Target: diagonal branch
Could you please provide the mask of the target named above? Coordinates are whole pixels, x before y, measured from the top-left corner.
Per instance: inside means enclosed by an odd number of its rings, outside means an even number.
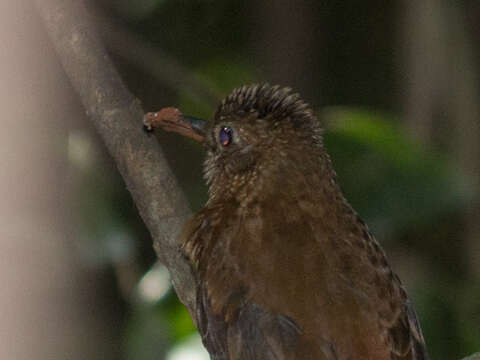
[[[179,252],[177,239],[182,226],[191,213],[186,200],[176,181],[156,140],[146,136],[142,129],[143,112],[137,100],[129,93],[109,58],[95,31],[92,21],[82,1],[74,0],[36,0],[36,5],[65,71],[79,96],[91,120],[106,144],[120,171],[145,223],[153,238],[155,248],[160,261],[167,266],[177,293],[192,315],[195,310],[195,284],[193,274],[188,263]]]

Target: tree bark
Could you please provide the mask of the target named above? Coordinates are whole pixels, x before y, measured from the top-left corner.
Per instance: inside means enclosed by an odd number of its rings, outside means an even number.
[[[196,286],[190,265],[180,253],[177,240],[183,224],[192,215],[184,195],[177,183],[155,138],[147,136],[142,130],[143,111],[139,103],[127,90],[107,54],[96,33],[93,22],[82,1],[72,0],[35,0],[36,5],[43,19],[47,31],[65,71],[91,119],[113,157],[142,217],[152,236],[155,249],[160,260],[169,270],[176,292],[192,315],[195,310]]]

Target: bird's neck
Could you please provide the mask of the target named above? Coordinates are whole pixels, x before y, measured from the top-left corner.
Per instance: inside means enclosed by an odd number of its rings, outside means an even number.
[[[346,202],[336,181],[336,176],[328,156],[321,148],[316,151],[299,151],[302,149],[295,149],[278,152],[267,153],[253,166],[244,172],[231,174],[225,173],[219,174],[211,179],[210,186],[210,196],[207,206],[226,202],[235,203],[241,208],[248,208],[252,204],[277,199],[279,204],[282,200],[292,204],[304,200],[311,202],[315,200],[320,206],[328,202],[328,206],[344,206]]]

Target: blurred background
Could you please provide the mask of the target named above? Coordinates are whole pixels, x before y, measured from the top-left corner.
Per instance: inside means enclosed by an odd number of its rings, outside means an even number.
[[[185,113],[208,118],[215,111],[215,104],[233,88],[245,83],[269,81],[294,88],[313,106],[326,127],[325,141],[347,198],[370,226],[415,302],[432,360],[457,359],[480,350],[480,46],[480,2],[474,0],[368,1],[164,0],[97,0],[88,3],[104,43],[128,87],[150,112],[173,104]],[[0,101],[3,127],[0,131],[0,223],[0,280],[3,288],[0,298],[0,359],[109,359],[162,360],[207,359],[189,316],[170,287],[167,271],[156,262],[151,240],[112,161],[81,106],[64,73],[32,4],[26,0],[0,3]],[[194,211],[206,200],[206,188],[202,179],[202,147],[177,135],[159,133],[158,137]]]

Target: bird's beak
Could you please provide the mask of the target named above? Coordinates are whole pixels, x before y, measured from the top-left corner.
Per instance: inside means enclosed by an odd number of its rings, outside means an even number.
[[[193,138],[199,141],[203,141],[205,136],[205,128],[207,121],[205,120],[186,115],[180,115],[180,120],[186,124],[188,127],[189,125],[191,129],[194,134]]]
[[[170,107],[161,109],[159,112],[145,114],[143,122],[144,122],[144,126],[147,131],[153,131],[155,128],[160,127],[165,131],[174,132],[184,136],[189,137],[199,142],[203,142],[205,138],[205,128],[207,121],[190,116],[182,114],[178,109]]]

